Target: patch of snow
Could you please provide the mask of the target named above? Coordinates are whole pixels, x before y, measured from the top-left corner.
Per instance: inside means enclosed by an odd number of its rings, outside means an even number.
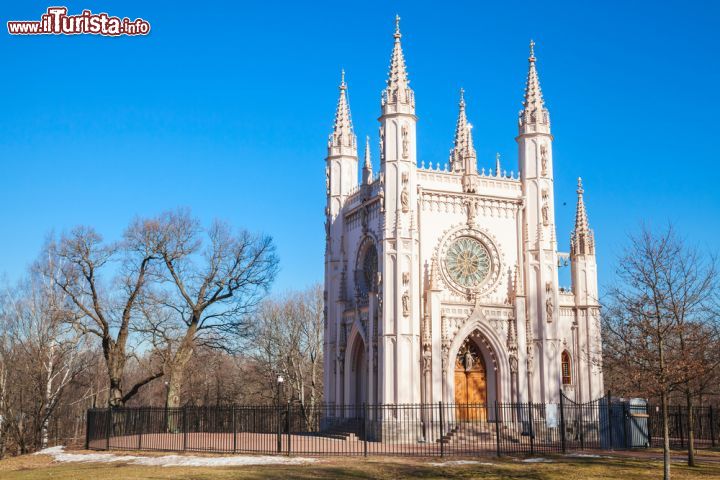
[[[592,454],[575,453],[573,454],[566,455],[569,457],[588,458],[602,458],[602,455]]]
[[[429,463],[429,465],[434,466],[447,466],[468,465],[475,465],[494,466],[493,463],[484,462],[469,460],[454,460],[456,461],[437,462],[433,463]]]
[[[540,457],[535,457],[537,458],[527,458],[522,460],[522,462],[527,463],[552,463],[552,460]]]
[[[63,446],[44,449],[35,453],[37,455],[50,455],[56,462],[67,463],[110,463],[121,462],[136,465],[170,467],[208,467],[229,466],[274,465],[278,464],[289,465],[312,463],[318,460],[312,458],[277,456],[237,456],[209,457],[170,455],[151,457],[128,455],[118,455],[107,453],[74,454],[65,452]]]

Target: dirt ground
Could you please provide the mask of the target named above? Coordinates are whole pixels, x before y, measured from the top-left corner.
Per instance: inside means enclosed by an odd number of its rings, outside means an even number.
[[[521,457],[489,458],[427,458],[359,457],[317,458],[315,462],[301,465],[220,466],[216,467],[166,467],[134,465],[126,462],[106,463],[58,463],[49,455],[29,455],[0,461],[0,478],[9,480],[70,479],[116,480],[121,479],[182,479],[193,480],[258,479],[262,478],[297,479],[348,478],[354,479],[371,478],[389,479],[402,478],[457,478],[567,480],[619,479],[630,480],[657,479],[662,473],[662,464],[656,457],[659,452],[649,451],[636,455],[609,453],[568,456]],[[720,480],[720,452],[707,452],[700,457],[700,466],[693,468],[683,465],[682,451],[673,456],[672,477],[679,480],[700,478]],[[150,454],[143,452],[112,452],[117,455],[135,455],[145,457],[156,457],[164,455],[160,453]],[[195,455],[213,458],[219,457],[212,455]],[[81,451],[71,453],[91,453]]]

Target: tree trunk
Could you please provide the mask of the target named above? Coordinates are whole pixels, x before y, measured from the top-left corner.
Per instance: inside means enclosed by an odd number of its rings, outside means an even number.
[[[688,389],[686,392],[686,403],[688,410],[688,465],[692,467],[696,467],[695,456],[694,433],[694,408],[691,393]]]
[[[668,396],[666,391],[662,391],[661,397],[663,426],[663,455],[664,469],[663,480],[670,480],[670,445],[669,430],[668,407]]]
[[[122,379],[125,363],[125,352],[116,347],[108,346],[104,346],[105,351],[104,353],[107,365],[109,382],[108,403],[109,407],[116,408],[124,406],[122,383]]]
[[[184,378],[185,369],[194,351],[194,342],[195,328],[189,328],[178,349],[173,358],[169,373],[167,394],[166,403],[166,408],[176,408],[180,406],[180,396]]]
[[[45,382],[44,403],[44,407],[41,413],[42,422],[40,430],[40,448],[44,449],[48,447],[49,433],[48,435],[50,416],[50,411],[53,400],[52,383],[53,385],[54,354],[55,344],[51,343],[47,361],[45,365],[45,370],[46,377]]]

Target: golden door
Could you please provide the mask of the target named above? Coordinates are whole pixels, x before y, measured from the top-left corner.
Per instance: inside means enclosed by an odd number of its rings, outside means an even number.
[[[486,420],[487,416],[487,396],[486,373],[485,367],[481,353],[474,348],[470,348],[472,355],[470,360],[464,355],[459,354],[456,360],[455,371],[455,402],[457,405],[457,414],[459,420]]]

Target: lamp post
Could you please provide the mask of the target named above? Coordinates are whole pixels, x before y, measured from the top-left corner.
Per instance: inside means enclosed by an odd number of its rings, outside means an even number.
[[[282,387],[284,380],[283,375],[278,375],[276,380],[277,386],[277,412],[276,410],[277,418],[277,451],[279,454],[282,450],[281,431],[281,413],[280,402]]]

